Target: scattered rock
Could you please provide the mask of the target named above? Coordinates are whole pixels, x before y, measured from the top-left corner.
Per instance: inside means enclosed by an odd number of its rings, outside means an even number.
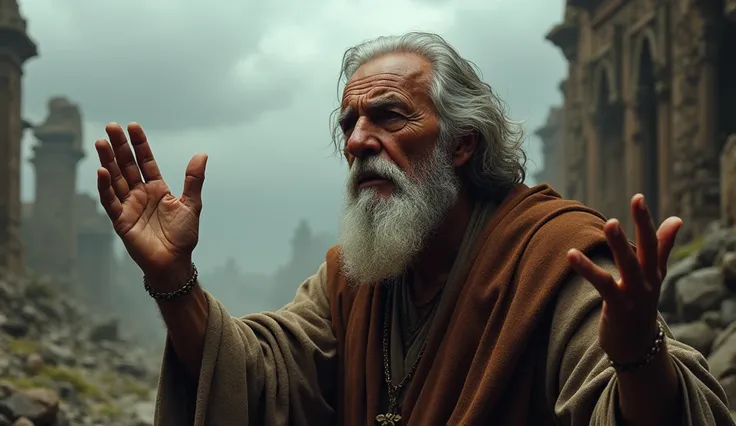
[[[674,337],[699,351],[707,358],[711,372],[719,381],[729,395],[730,409],[736,413],[736,228],[715,228],[701,240],[702,244],[681,260],[668,267],[668,274],[662,285],[659,309],[670,324]]]
[[[696,270],[684,276],[677,281],[675,285],[677,297],[677,313],[684,321],[693,321],[699,319],[703,313],[712,310],[719,309],[722,300],[726,298],[728,291],[723,284],[723,273],[720,268],[712,266]]]
[[[682,324],[678,324],[671,326],[672,333],[675,339],[692,347],[699,351],[705,356],[709,354],[714,341],[717,335],[712,326],[703,321],[694,321],[696,322]]]
[[[23,337],[27,335],[29,331],[29,327],[26,323],[19,321],[15,321],[9,320],[4,323],[0,327],[5,333],[13,337],[19,338]]]
[[[677,300],[675,283],[685,276],[691,273],[698,268],[697,255],[692,255],[669,267],[665,278],[662,283],[659,304],[659,308],[662,313],[675,313],[677,310]]]
[[[127,426],[144,426],[152,424],[154,393],[158,375],[159,351],[147,352],[148,348],[126,341],[116,320],[101,320],[79,302],[62,294],[55,294],[52,283],[9,277],[0,272],[0,426],[99,426],[104,425]]]
[[[118,321],[113,319],[100,324],[94,327],[91,331],[89,336],[90,340],[95,342],[110,341],[116,341],[120,340],[119,335],[119,326]]]
[[[697,258],[698,264],[702,267],[707,267],[716,265],[722,257],[727,251],[732,251],[736,249],[736,232],[731,228],[720,228],[713,230],[708,236],[707,234],[701,248],[697,254]]]
[[[722,261],[722,266],[724,282],[725,286],[731,291],[736,293],[736,252],[730,251],[724,254]]]
[[[30,374],[34,375],[40,372],[44,365],[44,361],[42,357],[37,353],[32,353],[27,356],[25,363],[25,370]]]
[[[53,391],[46,389],[33,388],[26,390],[19,390],[15,392],[8,397],[0,401],[0,413],[11,419],[17,419],[24,417],[35,424],[42,425],[49,425],[53,423],[59,410],[59,398]]]
[[[736,300],[733,298],[722,300],[720,311],[721,315],[721,319],[724,325],[730,324],[736,322]]]

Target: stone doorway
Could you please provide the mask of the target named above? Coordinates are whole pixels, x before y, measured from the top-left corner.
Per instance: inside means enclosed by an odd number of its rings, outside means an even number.
[[[660,185],[659,178],[660,174],[658,116],[658,104],[656,88],[655,67],[653,58],[651,42],[646,39],[643,43],[638,62],[639,66],[637,73],[638,77],[637,86],[637,107],[639,130],[639,141],[641,145],[641,171],[642,175],[641,188],[653,218],[657,224],[662,220],[660,209]]]
[[[623,110],[620,103],[613,96],[610,71],[605,70],[599,76],[598,83],[596,113],[595,120],[597,133],[598,147],[597,195],[598,207],[605,216],[618,218],[622,223],[626,223],[627,219],[628,204],[624,196],[626,184],[625,179],[626,173],[624,159],[624,139],[623,135],[624,123]]]

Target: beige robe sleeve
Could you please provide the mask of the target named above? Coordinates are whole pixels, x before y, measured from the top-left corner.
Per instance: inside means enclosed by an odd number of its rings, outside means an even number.
[[[599,320],[601,313],[602,301],[596,289],[582,277],[575,276],[561,292],[553,316],[547,362],[547,397],[561,425],[616,426],[617,383],[614,369],[608,365],[606,356],[597,343]],[[735,424],[727,407],[725,393],[717,381],[709,372],[709,368],[703,356],[693,348],[674,340],[667,328],[669,354],[673,357],[683,392],[682,396],[683,418],[681,425],[694,426],[726,426]],[[618,272],[613,262],[608,259],[593,259],[617,277]]]
[[[334,392],[336,364],[336,342],[332,330],[328,298],[326,291],[326,265],[323,264],[315,275],[306,280],[299,288],[293,301],[276,312],[254,314],[239,318],[232,318],[221,303],[208,294],[209,314],[202,365],[197,386],[193,384],[180,364],[171,346],[167,343],[161,372],[154,424],[161,426],[315,425],[330,424],[335,416],[330,401]]]

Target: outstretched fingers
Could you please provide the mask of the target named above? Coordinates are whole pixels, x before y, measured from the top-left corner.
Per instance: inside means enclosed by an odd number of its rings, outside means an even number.
[[[112,185],[112,181],[110,173],[108,169],[102,167],[97,170],[98,191],[99,193],[100,202],[106,212],[112,221],[114,222],[122,215],[123,209],[120,199],[116,195]]]
[[[162,179],[161,173],[153,154],[146,135],[141,126],[137,123],[132,123],[128,125],[128,131],[135,155],[137,160],[138,166],[146,182]]]
[[[132,150],[128,142],[126,134],[120,125],[116,123],[110,123],[105,128],[112,146],[117,163],[123,176],[131,189],[143,183],[140,171]]]
[[[666,219],[660,226],[657,232],[658,246],[657,258],[658,266],[663,279],[666,275],[669,256],[676,242],[677,235],[682,225],[682,220],[678,217],[673,216]]]
[[[647,283],[652,287],[652,290],[659,290],[659,285],[662,278],[659,267],[658,260],[658,246],[659,244],[654,223],[644,198],[643,194],[637,194],[632,198],[631,205],[631,213],[635,223],[637,248],[636,253],[640,266]]]
[[[649,285],[644,278],[643,272],[637,256],[619,222],[617,219],[611,219],[604,225],[604,230],[608,244],[611,249],[614,259],[620,273],[623,285],[621,290],[637,293],[642,291],[641,287]]]
[[[112,188],[115,194],[119,200],[125,200],[129,193],[130,189],[118,166],[113,150],[109,142],[103,139],[100,139],[95,142],[95,148],[98,154],[101,166],[105,168],[110,177]]]
[[[622,293],[617,282],[609,272],[597,265],[584,254],[576,249],[572,249],[567,254],[568,261],[574,270],[594,286],[604,300],[609,304],[618,304],[622,302]]]
[[[194,156],[190,161],[186,169],[182,197],[184,203],[185,203],[197,211],[200,211],[202,207],[202,199],[201,195],[205,177],[205,172],[207,160],[208,158],[206,154],[201,153]]]

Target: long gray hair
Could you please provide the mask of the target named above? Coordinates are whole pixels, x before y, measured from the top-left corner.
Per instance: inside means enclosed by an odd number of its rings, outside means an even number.
[[[462,58],[454,48],[439,35],[421,32],[412,32],[397,36],[384,36],[364,42],[348,49],[343,56],[339,85],[345,85],[359,67],[372,60],[390,53],[413,53],[425,58],[432,64],[433,73],[430,86],[430,96],[438,114],[440,134],[439,140],[449,144],[474,134],[478,139],[478,147],[465,171],[465,177],[474,195],[485,198],[495,198],[502,195],[516,184],[524,181],[526,173],[525,168],[527,157],[522,148],[524,135],[522,126],[507,116],[505,103],[495,94],[489,85],[481,80],[479,71],[473,63]],[[341,108],[337,108],[331,116],[332,141],[337,152],[341,152],[344,145],[344,136],[337,119]]]

